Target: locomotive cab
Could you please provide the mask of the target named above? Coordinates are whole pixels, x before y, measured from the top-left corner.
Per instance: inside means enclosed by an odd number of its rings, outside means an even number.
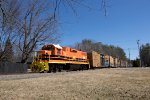
[[[52,44],[48,44],[50,45],[46,45],[42,47],[42,51],[43,50],[51,51],[51,55],[62,55],[62,47],[58,45]]]
[[[47,70],[48,70],[48,63],[50,60],[51,51],[43,50],[38,51],[34,52],[33,62],[32,63],[31,68],[32,72],[43,72]]]
[[[34,57],[34,59],[32,63],[31,68],[32,72],[39,72],[48,71],[49,70],[48,67],[49,69],[48,64],[50,62],[50,58],[57,55],[58,56],[62,55],[62,47],[58,45],[50,44],[46,45],[44,45],[41,50],[35,52],[33,59]]]

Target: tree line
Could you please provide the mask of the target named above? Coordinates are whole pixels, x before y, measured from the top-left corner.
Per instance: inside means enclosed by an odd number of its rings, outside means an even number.
[[[123,60],[127,60],[126,55],[124,51],[121,47],[112,45],[107,45],[100,42],[95,42],[89,39],[83,39],[81,42],[77,43],[76,43],[74,47],[79,50],[81,50],[87,52],[95,51],[101,54],[106,54],[110,56],[118,58]]]

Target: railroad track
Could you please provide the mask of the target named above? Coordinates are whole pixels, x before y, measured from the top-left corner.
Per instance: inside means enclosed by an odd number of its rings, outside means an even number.
[[[33,73],[29,72],[24,74],[14,74],[4,75],[0,75],[0,81],[3,80],[15,80],[26,79],[33,78],[46,77],[52,77],[58,75],[70,74],[77,73],[81,73],[84,71],[71,71],[65,72],[67,71],[61,71],[63,72],[59,72],[53,73],[54,72],[50,73]],[[91,71],[89,70],[83,70],[86,71]]]

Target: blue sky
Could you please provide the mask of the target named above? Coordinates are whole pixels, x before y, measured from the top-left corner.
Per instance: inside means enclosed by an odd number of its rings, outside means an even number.
[[[109,44],[122,47],[125,51],[128,58],[128,48],[130,48],[131,58],[131,59],[135,59],[138,55],[138,52],[137,45],[136,41],[139,39],[141,44],[150,43],[150,0],[107,0],[109,8],[107,8],[107,16],[104,16],[104,14],[101,10],[97,10],[101,7],[100,1],[102,0],[87,0],[87,5],[91,5],[89,6],[93,9],[89,9],[84,7],[77,7],[76,10],[77,15],[67,8],[62,7],[60,15],[60,25],[59,32],[62,33],[61,41],[60,45],[72,45],[86,38],[91,39],[97,42],[101,42],[105,44]]]

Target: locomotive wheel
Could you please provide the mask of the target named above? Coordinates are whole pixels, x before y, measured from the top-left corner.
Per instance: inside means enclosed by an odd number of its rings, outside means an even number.
[[[61,69],[59,65],[58,72],[61,72]]]
[[[89,66],[86,66],[87,70],[89,70]]]
[[[79,71],[83,71],[84,67],[85,66],[81,65],[80,64]]]
[[[49,64],[48,63],[49,69],[47,72],[47,73],[51,73],[52,71],[52,66],[53,65]]]
[[[55,73],[56,73],[56,65],[52,64],[52,72]]]
[[[87,65],[85,65],[85,69],[88,70],[89,68],[89,66]]]

